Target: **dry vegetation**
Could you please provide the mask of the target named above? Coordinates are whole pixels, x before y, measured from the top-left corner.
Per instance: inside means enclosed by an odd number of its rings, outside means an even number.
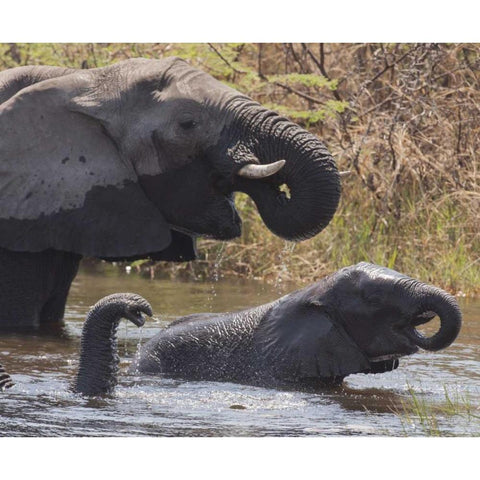
[[[323,139],[335,157],[340,169],[353,171],[343,182],[343,195],[339,211],[327,229],[315,238],[297,245],[290,245],[272,235],[261,222],[250,199],[239,195],[237,200],[244,222],[242,238],[224,245],[206,240],[200,242],[200,261],[188,264],[152,266],[172,273],[197,277],[210,276],[221,259],[220,274],[261,278],[274,282],[283,281],[304,284],[346,265],[365,260],[385,265],[458,293],[474,294],[480,292],[480,171],[480,45],[474,44],[107,44],[2,44],[0,48],[0,68],[36,63],[84,67],[102,66],[128,57],[141,56],[157,58],[169,55],[180,56],[266,105],[290,117]],[[151,265],[147,263],[138,267],[143,269]]]

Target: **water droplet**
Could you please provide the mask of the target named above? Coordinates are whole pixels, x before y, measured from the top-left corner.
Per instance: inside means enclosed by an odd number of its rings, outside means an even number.
[[[209,311],[212,312],[213,310],[213,301],[217,295],[216,288],[216,284],[218,283],[220,275],[220,266],[223,259],[226,242],[222,242],[218,251],[214,264],[211,280],[211,292],[207,299]]]
[[[289,267],[291,260],[292,254],[296,246],[296,242],[285,241],[284,246],[282,250],[280,255],[280,259],[279,270],[276,277],[274,285],[274,289],[280,294],[282,294],[284,289],[282,284],[290,279],[288,266]]]
[[[127,354],[127,346],[128,330],[128,326],[129,322],[127,321],[125,321],[125,329],[124,346],[124,356],[128,355]]]

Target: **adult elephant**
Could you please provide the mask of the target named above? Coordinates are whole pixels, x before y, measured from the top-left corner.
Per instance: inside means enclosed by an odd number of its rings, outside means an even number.
[[[202,235],[224,240],[239,236],[242,224],[233,204],[233,192],[241,191],[251,196],[268,228],[277,235],[288,240],[302,240],[318,234],[330,221],[337,207],[340,194],[339,174],[332,157],[317,137],[177,58],[159,60],[131,59],[107,67],[88,70],[63,69],[58,67],[22,67],[0,73],[0,290],[0,328],[29,328],[62,321],[67,295],[82,255],[114,260],[148,257],[159,260],[185,261],[195,258],[195,238]],[[289,197],[279,189],[284,183],[289,187]]]
[[[358,373],[380,373],[398,368],[400,356],[413,354],[420,348],[433,351],[445,348],[455,340],[461,327],[461,313],[455,298],[441,290],[389,269],[368,263],[360,263],[341,270],[312,285],[289,294],[271,303],[239,312],[220,314],[196,314],[178,320],[149,340],[138,353],[133,368],[134,372],[191,380],[228,381],[267,387],[316,388],[339,383],[348,375]],[[440,318],[440,329],[430,337],[423,336],[416,327],[431,320],[437,314]]]

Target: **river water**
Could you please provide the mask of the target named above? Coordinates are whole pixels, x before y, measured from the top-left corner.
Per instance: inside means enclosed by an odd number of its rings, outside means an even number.
[[[459,299],[465,320],[457,341],[446,350],[435,353],[421,352],[401,360],[398,370],[378,375],[354,375],[346,378],[343,388],[315,394],[267,389],[229,383],[193,382],[127,375],[126,370],[138,346],[177,317],[196,312],[234,310],[268,302],[294,289],[250,281],[187,282],[145,278],[134,272],[129,275],[118,268],[102,265],[95,267],[84,265],[72,286],[65,317],[66,325],[60,332],[30,335],[0,334],[0,359],[15,380],[14,388],[0,393],[0,436],[356,436],[419,436],[437,434],[456,436],[480,435],[480,300]],[[114,397],[88,399],[69,392],[69,386],[76,372],[82,324],[89,307],[104,295],[123,291],[139,293],[151,303],[157,318],[139,329],[122,321],[119,330],[119,351],[121,358],[121,373]],[[458,408],[453,412],[446,412],[447,396]],[[414,400],[421,407],[416,414],[408,408]]]

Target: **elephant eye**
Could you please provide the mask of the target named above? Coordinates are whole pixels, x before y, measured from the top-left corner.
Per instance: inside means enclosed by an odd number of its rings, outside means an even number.
[[[179,122],[180,127],[185,130],[190,130],[194,129],[197,125],[197,122],[193,120],[189,119],[190,120],[184,120]]]

